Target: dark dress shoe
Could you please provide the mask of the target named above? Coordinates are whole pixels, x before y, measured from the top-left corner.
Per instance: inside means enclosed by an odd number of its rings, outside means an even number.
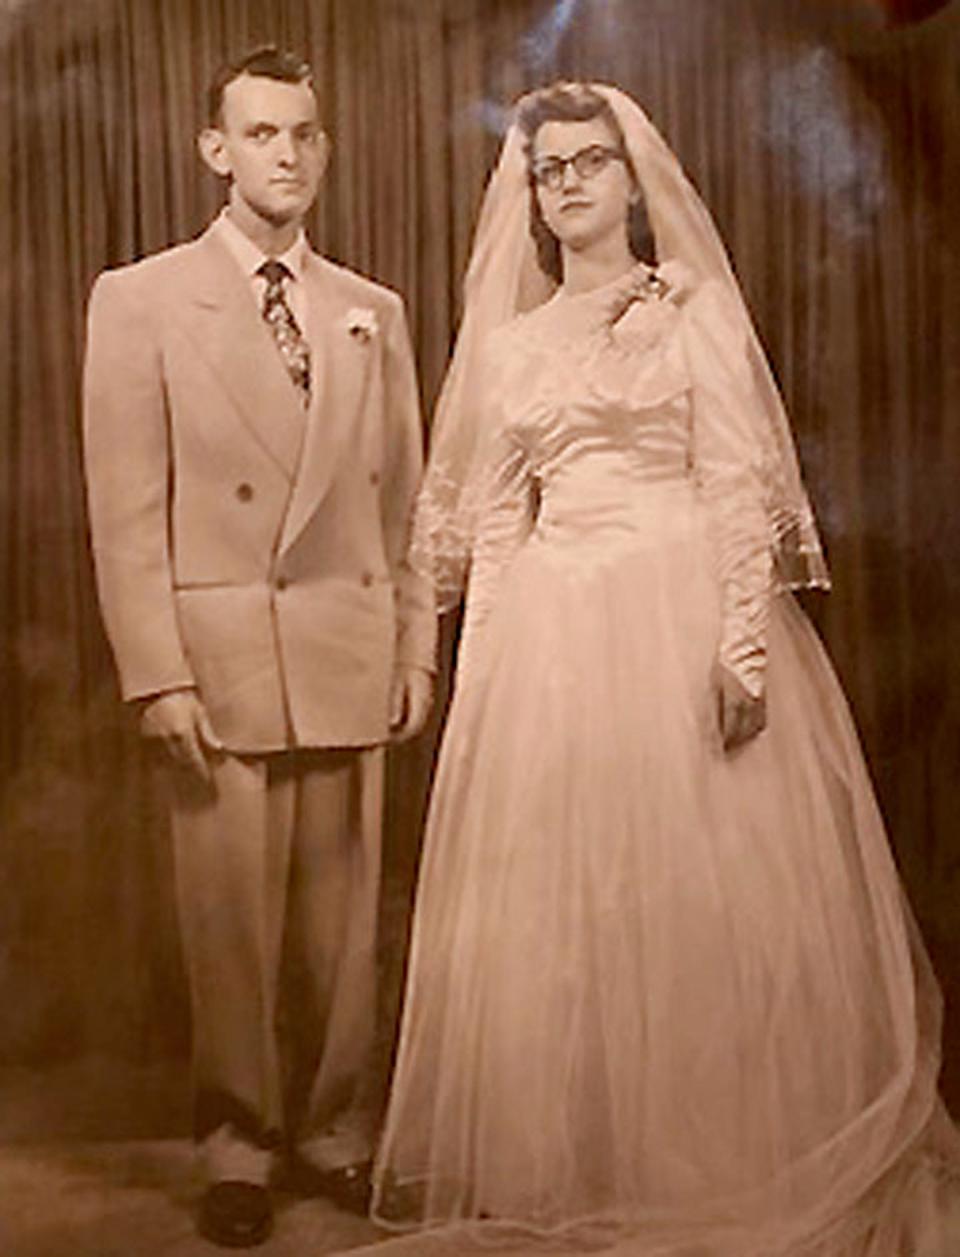
[[[372,1193],[371,1176],[373,1162],[369,1160],[332,1169],[320,1168],[301,1156],[296,1156],[291,1159],[290,1172],[291,1187],[299,1194],[307,1196],[322,1196],[331,1200],[346,1211],[365,1217],[369,1214]]]
[[[197,1228],[205,1238],[221,1246],[237,1248],[254,1246],[263,1243],[271,1233],[273,1225],[273,1211],[270,1195],[266,1187],[242,1181],[225,1180],[212,1185],[207,1189],[201,1201]]]

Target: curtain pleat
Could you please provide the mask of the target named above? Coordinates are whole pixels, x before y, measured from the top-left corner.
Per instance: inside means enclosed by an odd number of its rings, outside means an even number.
[[[407,301],[426,403],[433,402],[450,348],[473,226],[508,104],[519,92],[561,75],[614,81],[643,102],[704,194],[726,239],[786,396],[835,575],[835,593],[810,603],[852,699],[909,889],[951,997],[960,984],[960,867],[952,844],[960,746],[960,549],[955,468],[960,467],[960,288],[958,284],[960,21],[955,3],[920,25],[895,27],[860,0],[150,0],[32,0],[0,12],[0,326],[0,683],[0,997],[0,1059],[25,1063],[95,1051],[142,1059],[184,1050],[185,1011],[165,827],[144,753],[118,697],[95,603],[84,511],[78,406],[85,298],[96,273],[200,232],[223,195],[195,154],[208,79],[218,63],[264,41],[294,46],[311,60],[334,148],[331,167],[309,225],[315,243],[331,256],[401,290]],[[434,740],[428,738],[392,760],[387,851],[396,863],[412,866]]]

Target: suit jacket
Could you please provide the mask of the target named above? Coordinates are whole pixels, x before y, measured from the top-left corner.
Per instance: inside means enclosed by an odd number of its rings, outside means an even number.
[[[85,452],[91,532],[102,612],[127,700],[195,684],[219,736],[232,751],[258,753],[294,746],[367,746],[387,738],[390,682],[398,663],[434,667],[436,620],[430,588],[405,563],[408,522],[421,471],[422,439],[415,375],[401,298],[310,251],[303,271],[310,311],[313,401],[306,414],[241,269],[217,235],[209,230],[199,239],[98,277],[91,296],[85,378]]]

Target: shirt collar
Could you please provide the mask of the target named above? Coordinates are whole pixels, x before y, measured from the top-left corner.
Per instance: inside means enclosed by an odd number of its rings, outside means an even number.
[[[268,257],[228,216],[225,207],[214,222],[214,227],[226,247],[248,277],[252,278]],[[304,231],[301,228],[291,247],[276,259],[287,267],[295,279],[302,280],[308,247]]]

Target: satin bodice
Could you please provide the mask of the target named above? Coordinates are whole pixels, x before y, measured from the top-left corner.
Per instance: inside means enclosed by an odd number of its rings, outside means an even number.
[[[640,365],[625,356],[624,347],[596,327],[597,300],[591,293],[588,300],[557,299],[524,349],[515,351],[504,374],[503,407],[504,436],[515,444],[536,484],[535,533],[548,544],[603,539],[588,534],[614,532],[642,526],[655,500],[663,500],[662,487],[688,484],[691,476],[691,413],[686,372],[673,344],[664,344]]]
[[[490,348],[490,439],[468,601],[468,631],[473,634],[490,612],[504,565],[526,541],[602,552],[607,545],[651,544],[677,514],[687,517],[695,499],[716,539],[716,570],[725,609],[721,658],[755,694],[762,688],[763,640],[770,583],[770,554],[750,432],[738,419],[742,409],[734,381],[712,368],[707,352],[701,353],[684,294],[645,289],[641,282],[628,291],[622,281],[582,295],[559,295],[497,334]]]

